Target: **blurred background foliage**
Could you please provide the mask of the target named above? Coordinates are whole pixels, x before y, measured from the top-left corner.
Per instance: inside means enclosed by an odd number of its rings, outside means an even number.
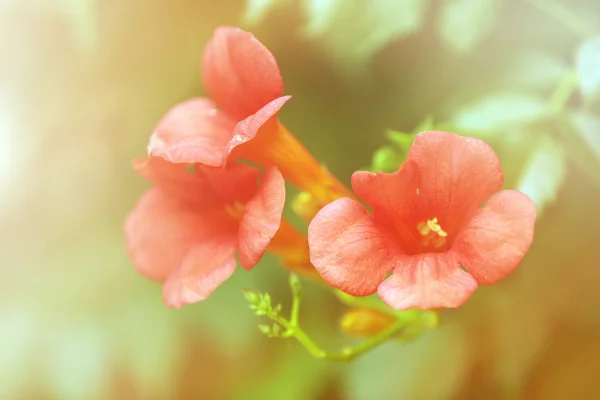
[[[597,229],[600,221],[600,6],[596,0],[220,0],[138,1],[52,0],[0,0],[0,47],[3,58],[0,77],[0,209],[3,267],[0,271],[0,397],[6,399],[201,399],[206,400],[313,399],[556,399],[597,397],[597,377],[600,366],[600,249]],[[496,286],[482,288],[460,309],[442,313],[442,326],[409,344],[389,343],[347,366],[313,359],[294,342],[264,338],[240,291],[244,287],[270,292],[276,300],[289,305],[287,274],[268,256],[251,274],[240,270],[205,302],[179,310],[167,310],[161,302],[160,287],[139,277],[125,255],[121,223],[147,184],[130,170],[132,158],[142,156],[154,125],[170,106],[185,98],[203,94],[198,67],[203,46],[218,25],[238,25],[250,30],[276,55],[291,99],[280,118],[333,172],[346,182],[357,168],[392,170],[403,160],[414,134],[425,127],[449,130],[487,140],[500,154],[506,175],[506,186],[526,191],[536,203],[540,213],[534,246],[517,272]],[[337,325],[345,309],[328,291],[306,282],[301,321],[325,346],[338,347],[344,338]]]

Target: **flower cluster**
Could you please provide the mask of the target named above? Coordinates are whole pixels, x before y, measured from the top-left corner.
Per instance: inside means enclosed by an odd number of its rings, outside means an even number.
[[[522,193],[500,189],[504,178],[496,153],[482,141],[446,132],[430,131],[418,135],[404,164],[394,173],[356,172],[352,177],[352,191],[343,185],[301,145],[276,117],[291,96],[283,96],[283,81],[273,55],[252,35],[237,28],[218,27],[203,53],[202,79],[209,98],[190,99],[172,108],[156,126],[148,147],[148,158],[134,162],[135,171],[154,184],[141,198],[125,222],[126,247],[135,266],[145,277],[163,283],[163,299],[170,308],[203,300],[235,271],[237,253],[241,266],[251,270],[267,250],[276,254],[287,268],[314,277],[355,297],[378,293],[385,303],[395,309],[456,307],[464,303],[479,284],[493,284],[515,270],[532,243],[536,211],[531,201]],[[282,217],[285,201],[285,180],[303,191],[294,210],[310,224],[307,237]]]

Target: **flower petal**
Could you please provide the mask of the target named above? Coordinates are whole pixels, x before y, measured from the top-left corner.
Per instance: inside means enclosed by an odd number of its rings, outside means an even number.
[[[134,265],[144,276],[156,281],[162,281],[181,267],[189,251],[208,240],[213,240],[234,237],[237,229],[237,223],[227,218],[227,214],[212,212],[200,213],[197,207],[189,207],[184,203],[174,200],[158,188],[154,187],[147,191],[139,200],[134,209],[128,216],[125,222],[124,228],[127,250]]]
[[[205,47],[202,64],[202,74],[204,86],[210,96],[225,111],[239,120],[243,119],[256,112],[268,103],[282,95],[283,91],[283,81],[275,59],[271,53],[250,33],[231,27],[220,27],[215,30],[213,37]]]
[[[244,203],[252,198],[256,193],[258,189],[258,181],[261,171],[257,168],[242,164],[228,164],[226,167],[222,168],[197,165],[197,173],[208,182],[210,186],[209,190],[219,195],[224,202],[239,202]]]
[[[247,269],[251,269],[260,260],[280,226],[285,200],[285,186],[283,178],[281,174],[275,167],[268,169],[263,176],[259,188],[254,197],[245,204],[245,211],[240,222],[239,233],[239,247],[238,254],[241,265]]]
[[[388,223],[391,221],[402,221],[405,225],[411,220],[416,212],[418,196],[416,190],[419,186],[419,173],[417,165],[413,160],[407,160],[396,172],[390,173],[357,171],[352,176],[352,187],[355,193],[368,203],[372,207],[374,215],[378,222]]]
[[[378,293],[384,302],[393,308],[401,310],[412,308],[428,309],[435,308],[453,308],[462,305],[471,295],[477,287],[477,283],[473,277],[460,268],[457,255],[451,251],[444,253],[428,253],[398,258],[393,274],[379,286]]]
[[[433,213],[426,218],[437,217],[445,230],[450,234],[457,231],[463,221],[483,203],[486,199],[500,188],[503,182],[503,175],[498,157],[490,146],[478,139],[464,137],[448,132],[430,131],[419,134],[411,147],[408,158],[415,161],[418,165],[420,176],[420,196],[427,205],[426,209]]]
[[[274,139],[276,139],[273,134],[277,128],[277,123],[275,117],[281,108],[292,96],[284,96],[276,99],[267,104],[255,113],[250,115],[236,125],[233,133],[233,137],[224,150],[223,158],[228,158],[231,153],[237,148],[238,151],[232,155],[234,159],[241,157],[247,158],[260,164],[267,165],[273,165],[265,155],[273,145]],[[253,141],[242,147],[237,147],[250,141]]]
[[[392,269],[400,252],[394,244],[374,222],[373,218],[366,211],[360,203],[347,198],[343,198],[330,203],[319,211],[309,226],[308,235],[310,249],[311,261],[323,278],[331,285],[349,294],[357,296],[364,296],[374,293],[386,274]]]
[[[222,242],[206,242],[199,246],[189,250],[182,264],[181,268],[170,275],[163,286],[163,300],[168,307],[177,308],[206,299],[216,288],[233,274],[236,265],[235,254],[235,241],[227,240]]]
[[[186,101],[172,108],[157,125],[151,137],[148,149],[149,154],[176,163],[200,163],[212,166],[220,166],[225,162],[223,158],[224,150],[233,136],[233,132],[236,122],[228,117],[225,113],[217,110],[215,104],[207,99],[198,98]]]
[[[504,190],[492,196],[485,206],[478,211],[458,237],[453,245],[453,249],[460,254],[460,261],[480,284],[492,284],[503,278],[516,269],[533,241],[536,216],[535,205],[526,195],[520,192],[509,190]]]
[[[135,171],[143,177],[153,183],[170,198],[174,201],[178,200],[189,203],[194,203],[198,205],[206,207],[219,201],[218,197],[210,187],[210,182],[193,172],[188,172],[186,164],[175,164],[158,157],[151,157],[148,159],[140,159],[134,160],[133,166]]]

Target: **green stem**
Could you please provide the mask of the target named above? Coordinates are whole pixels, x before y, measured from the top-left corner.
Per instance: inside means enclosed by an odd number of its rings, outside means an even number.
[[[292,291],[293,299],[291,312],[290,317],[290,322],[293,327],[297,327],[298,325],[300,304],[302,297],[302,291],[300,282],[298,277],[296,274],[292,273],[289,278],[289,283]]]
[[[530,3],[549,16],[553,18],[582,38],[586,38],[594,34],[595,29],[573,12],[570,8],[555,0],[526,0]]]
[[[335,354],[327,354],[326,358],[335,360],[350,361],[363,354],[382,344],[405,328],[407,325],[407,321],[396,321],[393,325],[367,340],[353,347],[343,349],[341,353]]]
[[[341,352],[333,353],[329,353],[322,348],[300,327],[298,322],[300,305],[302,294],[301,284],[297,275],[292,273],[290,274],[289,283],[292,290],[293,298],[292,307],[289,320],[281,316],[278,311],[271,309],[266,313],[267,317],[274,321],[283,327],[285,331],[282,336],[287,338],[293,337],[313,356],[317,358],[341,361],[350,361],[364,353],[383,343],[410,324],[417,322],[416,314],[407,314],[389,327],[371,338],[353,347],[344,348]]]
[[[567,72],[560,81],[558,85],[555,90],[551,96],[549,101],[550,105],[552,111],[557,114],[562,112],[568,101],[571,97],[577,88],[578,82],[578,76],[576,71],[572,70]]]
[[[329,353],[323,349],[303,330],[299,326],[294,326],[288,321],[283,318],[269,314],[269,317],[284,327],[287,331],[286,337],[293,337],[313,356],[317,358],[339,361],[351,361],[357,357],[367,352],[383,343],[407,326],[407,321],[398,321],[378,334],[367,340],[353,347],[348,347],[339,352],[333,353]]]

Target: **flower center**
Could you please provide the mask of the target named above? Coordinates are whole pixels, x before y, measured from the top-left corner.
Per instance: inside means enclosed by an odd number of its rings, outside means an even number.
[[[444,231],[438,221],[437,217],[417,224],[417,229],[423,238],[421,244],[423,248],[430,248],[439,249],[446,244],[446,239],[448,235],[446,231]]]
[[[245,207],[243,203],[239,202],[232,202],[234,203],[229,203],[225,205],[225,210],[232,218],[237,219],[241,218],[244,212]]]

